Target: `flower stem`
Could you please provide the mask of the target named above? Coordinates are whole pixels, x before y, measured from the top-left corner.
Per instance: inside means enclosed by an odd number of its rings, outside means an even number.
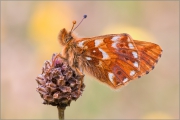
[[[64,115],[65,107],[63,107],[57,106],[58,112],[58,114],[59,120],[64,120]]]

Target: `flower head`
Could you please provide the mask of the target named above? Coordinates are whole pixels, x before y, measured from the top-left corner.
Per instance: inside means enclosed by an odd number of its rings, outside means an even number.
[[[72,100],[77,100],[82,94],[83,91],[85,86],[83,82],[83,77],[81,77],[72,69],[71,68],[63,58],[61,58],[60,54],[53,54],[52,59],[53,60],[47,61],[46,60],[42,69],[42,74],[41,74],[38,76],[37,76],[36,80],[38,84],[37,90],[44,101],[43,104],[51,104],[49,105],[64,107],[69,106]]]

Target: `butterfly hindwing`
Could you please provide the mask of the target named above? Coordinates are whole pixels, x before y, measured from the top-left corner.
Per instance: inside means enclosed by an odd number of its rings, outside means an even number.
[[[161,56],[162,52],[162,50],[159,45],[149,42],[140,41],[136,40],[134,40],[134,42],[136,45],[139,52],[140,58],[140,70],[139,77],[145,74],[147,74],[151,71],[150,70],[154,69],[155,66]]]

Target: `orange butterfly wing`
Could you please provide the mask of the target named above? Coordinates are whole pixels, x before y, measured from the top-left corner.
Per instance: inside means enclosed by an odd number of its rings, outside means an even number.
[[[83,67],[86,71],[94,76],[101,81],[105,83],[114,88],[118,88],[123,85],[129,81],[141,76],[153,69],[162,51],[160,47],[157,45],[153,43],[134,40],[127,34],[112,34],[108,35],[100,36],[89,38],[83,38],[77,41],[77,47],[81,49],[82,49],[81,60],[83,61],[81,67]]]
[[[147,74],[148,74],[150,70],[154,69],[155,66],[161,56],[162,52],[162,50],[159,45],[149,42],[140,41],[136,40],[134,40],[134,42],[136,45],[136,46],[138,49],[140,57],[140,62],[141,60],[140,65],[141,70],[140,72],[141,76],[146,73]]]

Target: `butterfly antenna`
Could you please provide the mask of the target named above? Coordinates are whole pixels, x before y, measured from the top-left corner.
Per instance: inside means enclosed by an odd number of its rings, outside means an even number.
[[[74,31],[82,22],[86,17],[87,19],[87,15],[84,15],[82,20],[81,21],[73,30]],[[74,27],[74,24],[73,25]]]
[[[74,19],[73,24],[73,25],[70,32],[71,33],[73,29],[75,24],[76,24],[76,21]]]

